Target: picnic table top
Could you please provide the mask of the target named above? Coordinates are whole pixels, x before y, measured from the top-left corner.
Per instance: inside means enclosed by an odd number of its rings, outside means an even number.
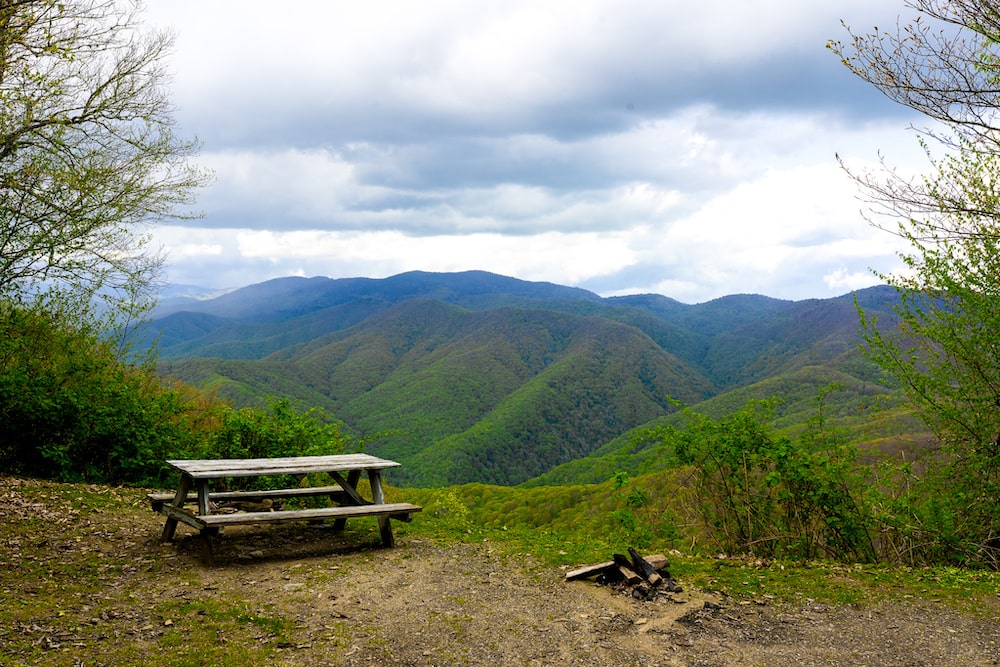
[[[195,479],[259,476],[290,474],[305,474],[315,472],[332,472],[363,469],[378,470],[400,466],[397,462],[359,453],[355,454],[271,458],[235,459],[177,460],[167,460],[168,464]]]

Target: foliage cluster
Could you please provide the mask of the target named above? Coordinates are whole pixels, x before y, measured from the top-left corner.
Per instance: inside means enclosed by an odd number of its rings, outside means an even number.
[[[871,357],[898,381],[917,411],[942,444],[937,463],[921,483],[935,486],[936,503],[913,505],[907,490],[887,512],[908,526],[900,546],[907,552],[939,552],[935,557],[996,563],[1000,556],[1000,370],[999,303],[1000,291],[1000,103],[996,85],[1000,77],[1000,16],[996,3],[977,0],[912,0],[905,5],[917,15],[894,31],[852,32],[848,41],[828,44],[849,70],[891,99],[938,122],[920,133],[920,143],[928,158],[929,171],[919,179],[890,168],[851,172],[872,205],[874,224],[900,237],[910,249],[901,255],[906,271],[883,277],[902,297],[896,312],[902,335],[887,335],[870,312],[864,315]]]
[[[995,293],[953,278],[939,264],[938,287],[931,292],[901,285],[911,279],[898,279],[905,297],[899,312],[905,336],[885,336],[867,319],[869,354],[902,383],[906,394],[939,443],[932,465],[922,474],[916,492],[909,482],[914,471],[904,468],[905,480],[893,502],[883,506],[887,515],[906,528],[897,537],[899,551],[936,561],[974,561],[1000,565],[1000,383],[1000,366],[996,343],[999,320]],[[930,262],[942,262],[937,252],[928,253],[923,271],[930,271]],[[915,494],[932,496],[934,501],[926,504],[912,502]],[[968,262],[978,261],[975,254],[962,252]],[[999,235],[988,244],[995,245]]]
[[[497,486],[477,483],[441,488],[393,488],[390,493],[423,506],[425,520],[413,523],[413,528],[425,534],[437,534],[446,539],[467,535],[474,539],[488,535],[545,542],[560,549],[585,549],[588,553],[580,561],[614,552],[624,552],[627,547],[663,549],[684,546],[684,540],[690,532],[686,519],[672,509],[685,492],[679,485],[679,471],[675,470],[634,478],[622,473],[599,484],[590,484],[532,487]]]
[[[162,486],[174,477],[164,461],[174,458],[282,456],[316,453],[339,453],[352,446],[338,424],[318,410],[299,411],[288,399],[275,401],[267,408],[236,408],[205,393],[177,383],[164,384],[147,363],[122,361],[114,344],[75,323],[68,323],[48,311],[0,303],[0,470],[42,477]]]
[[[851,563],[882,563],[900,566],[949,565],[992,568],[997,563],[989,548],[984,548],[969,529],[977,518],[958,511],[970,501],[963,489],[946,487],[952,480],[932,449],[929,460],[896,459],[870,451],[866,462],[857,447],[845,440],[845,431],[826,416],[825,403],[836,387],[829,387],[814,398],[815,411],[805,428],[793,435],[775,429],[771,420],[776,401],[754,401],[732,414],[715,419],[685,408],[676,424],[659,424],[634,439],[658,442],[660,468],[635,477],[620,470],[599,483],[509,487],[472,484],[436,489],[405,489],[406,499],[424,504],[445,533],[486,530],[543,535],[556,544],[569,535],[621,551],[627,546],[658,549],[680,548],[688,552],[803,561],[824,560]]]
[[[753,402],[736,412],[716,420],[685,409],[681,426],[665,425],[648,436],[658,438],[688,472],[689,504],[699,528],[688,532],[687,538],[706,541],[703,546],[726,553],[809,560],[819,558],[849,562],[882,562],[910,565],[937,564],[997,568],[1000,544],[983,537],[996,521],[995,486],[984,485],[984,471],[966,459],[956,458],[950,451],[934,449],[898,459],[868,451],[868,461],[861,461],[859,449],[845,440],[845,432],[825,417],[824,402],[832,386],[818,394],[815,413],[804,429],[793,436],[775,431],[770,422],[774,401]]]
[[[192,458],[273,458],[293,456],[324,455],[340,454],[355,446],[352,440],[343,433],[339,423],[328,418],[322,410],[313,407],[301,412],[287,399],[275,399],[270,402],[268,409],[222,407],[221,424],[202,441],[202,448],[192,453]],[[229,488],[238,488],[250,484],[268,484],[277,489],[296,484],[294,479],[276,476],[259,479],[235,479],[229,481]]]
[[[742,388],[729,391],[696,404],[692,409],[710,419],[722,419],[738,412],[751,402],[769,402],[769,425],[793,440],[805,431],[816,417],[817,392],[824,392],[823,421],[827,428],[836,428],[848,444],[858,446],[862,460],[881,456],[880,447],[895,448],[897,442],[903,442],[908,449],[913,442],[926,437],[927,429],[905,406],[898,406],[903,397],[886,385],[860,381],[849,375],[824,366],[808,366]],[[633,476],[643,475],[679,465],[670,435],[685,423],[687,413],[676,412],[647,423],[618,437],[587,456],[556,467],[524,484],[534,486],[552,484],[598,483],[621,471]],[[824,387],[837,386],[836,392],[826,392]],[[780,396],[780,402],[771,399]]]
[[[867,514],[859,500],[855,449],[844,444],[823,428],[821,412],[810,429],[795,440],[776,434],[766,423],[771,404],[754,404],[718,421],[688,411],[686,427],[672,434],[679,462],[691,466],[696,510],[706,530],[706,537],[725,552],[800,559],[826,558],[866,562],[875,559],[875,548],[870,536]]]
[[[176,209],[191,203],[193,191],[207,182],[208,174],[189,164],[198,146],[176,134],[163,63],[173,41],[169,33],[146,30],[139,18],[139,5],[106,0],[24,0],[0,5],[0,287],[0,296],[9,299],[32,299],[44,293],[62,305],[63,316],[73,316],[96,300],[105,302],[120,326],[149,304],[161,258],[147,249],[149,240],[140,226],[184,216]]]

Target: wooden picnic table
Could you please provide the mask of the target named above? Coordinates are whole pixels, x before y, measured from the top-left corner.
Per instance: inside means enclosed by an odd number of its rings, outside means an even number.
[[[378,518],[382,543],[387,548],[395,545],[389,519],[407,520],[422,507],[406,503],[385,503],[381,471],[401,465],[396,462],[364,454],[244,459],[168,460],[168,464],[180,472],[179,484],[175,493],[152,493],[148,495],[152,508],[167,516],[160,541],[172,541],[179,522],[199,530],[203,540],[203,557],[208,564],[213,561],[212,542],[224,526],[231,525],[280,522],[334,520],[334,529],[343,530],[348,517],[373,516]],[[292,475],[302,478],[311,473],[326,473],[335,481],[335,485],[316,487],[306,486],[258,491],[212,491],[209,485],[214,481],[236,478]],[[289,498],[327,496],[336,506],[294,510],[273,509],[275,503]],[[364,498],[357,489],[362,473],[366,473],[371,488],[371,500]],[[249,511],[219,513],[220,505],[237,505],[244,507],[259,505]]]

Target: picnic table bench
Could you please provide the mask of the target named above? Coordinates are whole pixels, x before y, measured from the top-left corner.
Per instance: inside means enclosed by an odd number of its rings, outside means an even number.
[[[292,521],[312,521],[333,520],[335,530],[343,530],[348,518],[370,516],[378,517],[382,544],[387,547],[395,546],[389,519],[409,521],[413,513],[423,510],[420,506],[407,503],[385,503],[381,472],[401,464],[366,454],[339,455],[244,459],[191,460],[168,460],[168,465],[180,471],[180,482],[175,493],[148,493],[152,509],[167,516],[160,540],[166,542],[173,540],[178,523],[183,523],[199,531],[203,541],[203,559],[208,564],[213,563],[213,540],[225,526]],[[291,475],[302,478],[311,473],[326,473],[335,481],[336,485],[252,491],[212,491],[209,487],[211,481],[233,478]],[[292,510],[274,509],[275,502],[293,498],[323,497],[338,504],[326,507]],[[363,472],[367,474],[371,490],[371,500],[364,498],[357,488]],[[225,504],[252,507],[250,511],[219,513],[219,506]]]

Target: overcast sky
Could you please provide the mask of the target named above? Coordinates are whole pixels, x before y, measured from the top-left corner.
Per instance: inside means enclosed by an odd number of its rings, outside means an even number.
[[[829,38],[846,38],[841,19],[860,32],[895,23],[903,0],[618,0],[601,2],[380,0],[262,2],[255,0],[147,0],[146,23],[177,32],[169,65],[179,131],[203,142],[199,163],[215,171],[215,183],[199,195],[203,218],[155,231],[168,257],[167,277],[171,282],[221,288],[246,285],[281,276],[383,277],[410,270],[449,271],[480,269],[514,277],[577,286],[605,295],[656,292],[692,304],[735,293],[756,293],[784,299],[825,298],[877,283],[869,269],[896,269],[899,240],[868,225],[856,189],[835,161],[836,152],[856,166],[877,162],[880,151],[901,168],[924,168],[914,133],[906,127],[916,119],[850,74],[824,46]]]

